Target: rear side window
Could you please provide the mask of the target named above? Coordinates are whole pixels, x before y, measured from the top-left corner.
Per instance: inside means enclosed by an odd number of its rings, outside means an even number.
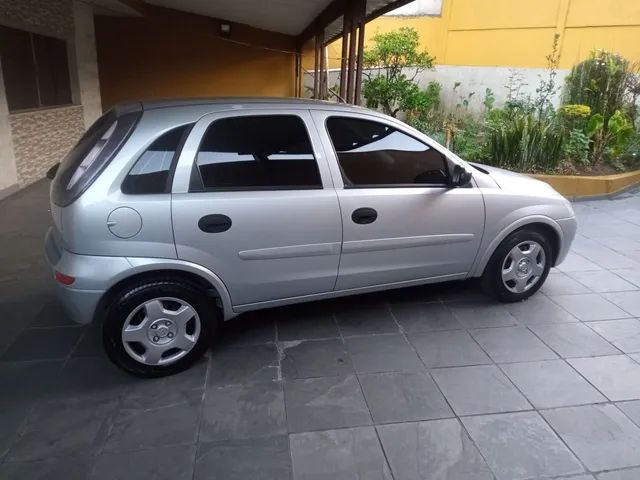
[[[307,130],[302,119],[294,115],[269,115],[267,116],[243,116],[218,120],[212,123],[205,132],[196,159],[195,183],[193,180],[191,190],[266,190],[322,188],[320,175]]]
[[[192,126],[189,124],[170,130],[156,139],[138,159],[126,177],[121,187],[122,192],[128,194],[150,194],[167,193],[171,191],[171,175],[181,147]]]
[[[389,125],[368,120],[344,117],[332,117],[327,120],[327,128],[336,152],[344,181],[346,187],[372,187],[381,186],[386,187],[401,186],[434,185],[440,186],[448,183],[446,160],[443,154],[405,133],[400,131]]]

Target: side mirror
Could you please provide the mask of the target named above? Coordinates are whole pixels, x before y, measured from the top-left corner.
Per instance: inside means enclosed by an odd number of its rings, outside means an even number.
[[[466,169],[460,165],[456,164],[453,169],[451,180],[451,187],[459,187],[467,185],[471,181],[472,177],[472,172]]]

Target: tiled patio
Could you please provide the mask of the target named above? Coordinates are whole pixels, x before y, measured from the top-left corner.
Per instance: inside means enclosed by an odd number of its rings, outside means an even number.
[[[131,378],[110,365],[102,353],[98,328],[70,325],[56,303],[41,252],[43,235],[50,222],[44,181],[0,203],[0,476],[5,479],[327,479],[463,480],[549,478],[628,480],[640,478],[640,319],[640,219],[640,194],[627,194],[612,200],[577,203],[579,234],[568,260],[552,273],[542,291],[523,304],[501,305],[485,299],[472,284],[458,283],[397,291],[261,312],[241,317],[227,325],[223,336],[207,357],[188,372],[156,381]]]

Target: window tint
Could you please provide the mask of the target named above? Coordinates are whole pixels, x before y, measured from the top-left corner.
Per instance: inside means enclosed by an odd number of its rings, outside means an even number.
[[[138,159],[122,184],[122,192],[129,194],[143,194],[166,193],[170,191],[170,173],[176,159],[176,155],[191,125],[185,125],[169,131],[156,139]]]
[[[67,58],[67,46],[64,40],[32,33],[0,25],[0,58],[2,58],[2,71],[9,111],[68,104],[72,102],[69,70]]]
[[[196,158],[196,165],[205,189],[224,190],[321,188],[321,179],[308,134],[301,118],[293,115],[273,115],[269,116],[244,116],[218,120],[212,123],[205,133]]]
[[[390,126],[372,121],[342,117],[332,117],[327,120],[327,128],[337,154],[345,186],[374,186],[411,185],[418,184],[441,185],[447,183],[446,159],[441,153],[408,135]]]

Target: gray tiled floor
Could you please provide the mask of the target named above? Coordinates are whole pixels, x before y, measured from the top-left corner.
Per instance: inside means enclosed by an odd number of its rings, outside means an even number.
[[[186,372],[170,378],[145,381],[127,376],[111,365],[101,350],[100,326],[72,326],[57,303],[40,249],[45,228],[50,222],[44,181],[0,203],[0,426],[0,478],[15,479],[255,479],[348,479],[473,480],[541,478],[584,480],[631,480],[640,476],[640,194],[627,194],[613,200],[576,203],[580,225],[574,248],[566,262],[553,271],[539,294],[520,304],[500,305],[482,296],[471,282],[409,289],[252,313],[228,323],[207,357]]]

